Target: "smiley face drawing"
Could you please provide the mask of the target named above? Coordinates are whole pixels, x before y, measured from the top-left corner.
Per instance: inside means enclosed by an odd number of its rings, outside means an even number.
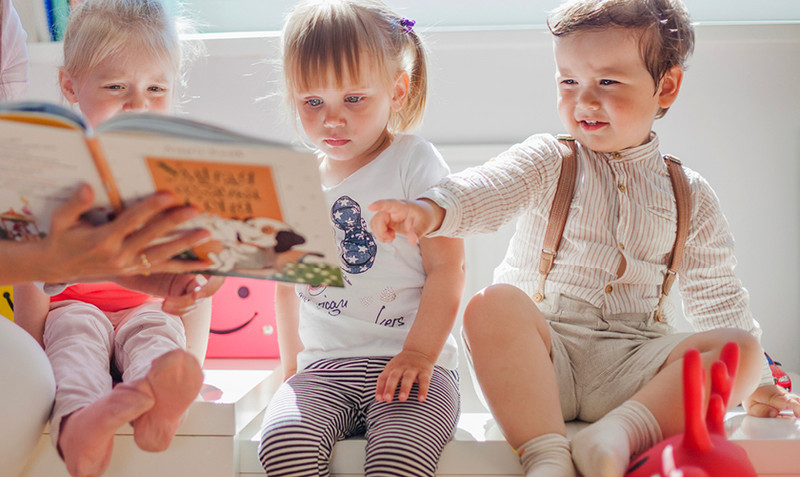
[[[206,358],[278,358],[279,354],[274,311],[275,282],[249,278],[227,277],[224,284],[212,297],[212,314],[209,339]]]

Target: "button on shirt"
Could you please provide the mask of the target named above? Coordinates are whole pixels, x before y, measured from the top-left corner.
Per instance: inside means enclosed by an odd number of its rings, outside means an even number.
[[[609,313],[652,312],[657,304],[669,254],[675,241],[677,213],[672,185],[655,134],[651,133],[650,141],[640,146],[613,153],[600,153],[578,145],[578,172],[576,188],[559,251],[546,282],[546,293],[556,291],[584,300]],[[547,221],[561,167],[562,150],[551,135],[534,135],[484,165],[451,176],[423,195],[446,209],[446,216],[438,235],[463,236],[494,231],[517,217],[516,229],[503,262],[495,271],[495,282],[511,283],[531,295],[535,292],[538,276],[538,263]],[[732,236],[713,190],[700,175],[684,167],[691,189],[691,220],[683,263],[678,282],[686,317],[698,331],[725,326],[739,327],[759,336],[760,331],[749,310],[749,295],[734,274],[735,261]],[[669,306],[664,309],[669,320],[674,321],[674,311]]]

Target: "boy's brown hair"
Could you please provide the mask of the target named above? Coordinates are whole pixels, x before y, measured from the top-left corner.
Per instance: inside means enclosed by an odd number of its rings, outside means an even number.
[[[680,0],[572,0],[563,4],[551,12],[547,24],[553,35],[557,37],[568,35],[575,32],[601,29],[615,26],[641,31],[640,42],[641,57],[657,88],[666,73],[674,66],[686,67],[686,61],[693,51],[694,45],[694,30],[688,11]],[[665,114],[668,108],[662,108],[655,117],[660,118]]]

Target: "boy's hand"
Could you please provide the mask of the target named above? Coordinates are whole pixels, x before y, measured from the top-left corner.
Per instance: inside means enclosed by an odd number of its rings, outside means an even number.
[[[434,363],[425,355],[419,352],[403,350],[388,363],[378,378],[376,389],[376,401],[391,402],[399,384],[399,392],[398,397],[399,401],[406,401],[415,382],[419,384],[418,401],[422,402],[426,399],[432,375]]]
[[[397,233],[406,235],[409,242],[416,245],[421,237],[440,228],[446,211],[435,203],[426,199],[419,200],[380,200],[370,205],[369,209],[377,212],[370,222],[370,227],[374,235],[381,241],[390,242],[394,240]]]
[[[758,388],[743,402],[743,406],[749,415],[760,417],[777,417],[783,411],[791,411],[795,417],[800,417],[800,396],[787,392],[779,386],[775,385],[765,385]]]

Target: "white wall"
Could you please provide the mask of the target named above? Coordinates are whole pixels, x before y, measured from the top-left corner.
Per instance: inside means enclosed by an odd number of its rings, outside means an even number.
[[[763,346],[778,360],[791,370],[800,371],[800,256],[797,249],[800,227],[800,107],[800,24],[774,24],[770,25],[699,25],[697,29],[697,46],[679,99],[665,118],[655,123],[664,150],[677,156],[708,179],[717,192],[737,241],[738,274],[751,293],[752,309],[764,329]],[[490,31],[431,31],[426,35],[432,62],[430,106],[421,134],[440,146],[454,170],[485,159],[535,132],[562,132],[555,109],[554,71],[549,34],[544,29]],[[195,64],[189,75],[188,102],[183,108],[186,113],[261,136],[287,141],[294,137],[292,126],[287,123],[277,91],[279,77],[275,69],[277,46],[275,33],[205,40],[210,57]],[[508,233],[495,237],[478,237],[470,240],[468,295],[490,283],[492,266],[502,257]],[[54,66],[60,63],[58,45],[32,45],[32,98],[57,99]]]

